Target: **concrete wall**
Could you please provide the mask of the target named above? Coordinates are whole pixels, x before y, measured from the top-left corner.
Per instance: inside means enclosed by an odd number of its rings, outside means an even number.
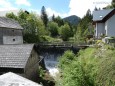
[[[105,34],[105,24],[103,23],[96,23],[96,30],[95,34],[96,38],[98,38],[102,35]]]
[[[23,44],[23,39],[22,30],[15,29],[7,28],[0,28],[0,44]]]
[[[112,16],[112,17],[108,19],[105,23],[106,35],[110,37],[114,36],[115,38],[115,15]]]
[[[26,65],[25,70],[25,74],[26,78],[30,79],[34,81],[36,81],[39,75],[39,71],[38,73],[39,69],[39,63],[38,63],[40,59],[36,51],[33,49],[31,54]]]
[[[17,29],[7,28],[2,28],[3,30],[3,35],[6,36],[22,36],[22,30],[21,29]]]
[[[3,36],[3,44],[23,44],[23,37],[21,36]]]

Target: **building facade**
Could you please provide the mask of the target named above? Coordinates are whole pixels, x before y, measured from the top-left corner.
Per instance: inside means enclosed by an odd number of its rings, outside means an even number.
[[[23,29],[18,22],[12,19],[7,18],[3,17],[0,17],[0,44],[23,44],[23,36],[22,31]]]
[[[115,9],[103,9],[105,10],[94,11],[93,14],[93,22],[95,29],[95,34],[94,34],[96,38],[99,38],[104,35],[110,37],[111,37],[115,36]]]

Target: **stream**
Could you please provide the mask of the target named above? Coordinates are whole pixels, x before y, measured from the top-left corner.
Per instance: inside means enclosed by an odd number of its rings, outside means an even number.
[[[58,63],[60,56],[62,56],[63,55],[65,51],[70,50],[71,50],[75,53],[77,53],[79,49],[77,48],[72,48],[74,47],[70,48],[62,48],[64,47],[60,48],[62,47],[57,48],[53,47],[43,47],[39,46],[39,51],[40,55],[43,59],[43,63],[41,64],[44,64],[45,68],[48,72],[50,76],[54,79],[56,79],[59,75]]]
[[[44,62],[46,70],[48,70],[48,71],[51,77],[52,76],[54,78],[56,78],[56,76],[59,72],[57,64],[58,64],[58,60],[61,55],[60,53],[56,52],[57,53],[53,52],[44,52],[42,55],[43,59],[44,57]]]

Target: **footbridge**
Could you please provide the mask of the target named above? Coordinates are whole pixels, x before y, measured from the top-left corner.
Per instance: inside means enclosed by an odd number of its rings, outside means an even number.
[[[53,48],[51,47],[58,48],[74,48],[72,47],[77,48],[84,49],[90,46],[86,43],[80,43],[66,42],[41,42],[37,44],[38,46],[43,47],[49,47]]]

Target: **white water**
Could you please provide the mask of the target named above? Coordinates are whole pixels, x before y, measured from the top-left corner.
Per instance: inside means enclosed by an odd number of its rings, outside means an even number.
[[[58,73],[59,75],[59,71],[57,66],[58,62],[58,58],[60,55],[61,54],[52,53],[48,54],[50,53],[44,53],[43,57],[44,55],[44,58],[45,66],[47,70],[48,70],[50,75],[55,78]]]

